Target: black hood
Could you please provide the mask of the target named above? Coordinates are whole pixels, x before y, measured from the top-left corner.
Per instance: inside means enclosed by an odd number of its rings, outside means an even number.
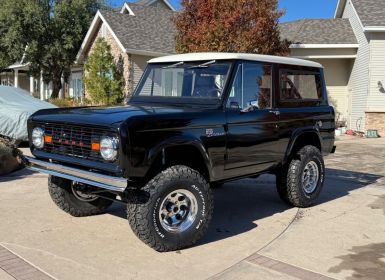
[[[138,116],[158,114],[166,114],[196,111],[191,108],[164,106],[157,106],[145,105],[141,106],[133,105],[126,105],[128,106],[108,107],[91,107],[71,108],[51,109],[41,110],[32,115],[32,120],[38,122],[68,123],[81,125],[104,126],[118,126],[123,122],[132,117]]]

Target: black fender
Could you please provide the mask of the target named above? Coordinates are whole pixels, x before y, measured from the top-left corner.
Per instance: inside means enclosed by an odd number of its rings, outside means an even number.
[[[294,130],[290,138],[290,139],[285,155],[284,160],[285,164],[291,154],[296,143],[299,138],[303,135],[308,133],[312,133],[316,135],[317,135],[321,151],[322,151],[322,140],[319,129],[317,126],[309,126],[305,127],[297,128],[298,129]]]
[[[184,136],[182,137],[172,137],[164,140],[154,147],[148,152],[146,161],[149,167],[152,166],[156,158],[160,155],[162,156],[162,160],[164,160],[165,154],[166,149],[172,147],[174,148],[180,146],[190,146],[196,148],[200,153],[203,159],[209,174],[210,179],[214,177],[214,175],[212,172],[213,168],[212,167],[212,162],[206,149],[200,140],[192,136]]]

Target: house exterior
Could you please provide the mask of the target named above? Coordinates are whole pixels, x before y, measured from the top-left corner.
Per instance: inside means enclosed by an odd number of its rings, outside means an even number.
[[[281,24],[282,37],[288,39],[294,43],[290,46],[291,56],[312,60],[322,63],[325,67],[325,75],[330,99],[336,109],[340,121],[345,120],[349,128],[362,131],[373,129],[378,130],[381,135],[385,135],[385,9],[384,0],[339,0],[334,19],[307,19]]]
[[[104,37],[110,45],[114,57],[117,61],[121,55],[123,59],[124,63],[125,90],[128,95],[131,94],[142,74],[148,60],[154,57],[171,54],[175,53],[174,37],[175,29],[172,19],[174,15],[175,10],[168,0],[140,0],[134,3],[125,3],[120,10],[102,10],[97,12],[78,54],[76,61],[71,70],[71,74],[68,85],[63,83],[63,88],[59,94],[59,98],[70,97],[70,98],[81,99],[84,95],[85,90],[83,84],[83,73],[84,63],[92,51],[93,45],[97,37]],[[45,84],[42,77],[33,77],[28,75],[29,65],[22,60],[4,69],[0,74],[0,84],[2,85],[18,87],[30,92],[34,96],[43,100],[49,99],[52,93],[52,83]]]
[[[111,52],[117,62],[122,57],[124,65],[125,95],[130,96],[138,83],[146,66],[148,60],[155,57],[167,55],[175,53],[175,26],[173,22],[175,11],[168,1],[162,0],[153,1],[147,0],[142,0],[135,3],[125,3],[121,9],[117,11],[113,10],[101,10],[97,12],[78,54],[76,62],[77,71],[72,71],[72,80],[75,77],[81,77],[83,66],[89,56],[92,52],[96,39],[100,37],[104,38],[111,47]],[[86,98],[87,93],[85,89]]]

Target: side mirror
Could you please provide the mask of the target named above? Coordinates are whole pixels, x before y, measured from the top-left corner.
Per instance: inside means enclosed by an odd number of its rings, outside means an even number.
[[[258,101],[254,100],[249,102],[250,106],[255,107],[253,108],[258,108]]]

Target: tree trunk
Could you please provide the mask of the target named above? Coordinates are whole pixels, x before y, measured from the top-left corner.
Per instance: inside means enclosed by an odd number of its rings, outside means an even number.
[[[54,75],[52,82],[52,90],[51,99],[55,99],[59,97],[60,90],[62,89],[61,74],[62,73]]]

